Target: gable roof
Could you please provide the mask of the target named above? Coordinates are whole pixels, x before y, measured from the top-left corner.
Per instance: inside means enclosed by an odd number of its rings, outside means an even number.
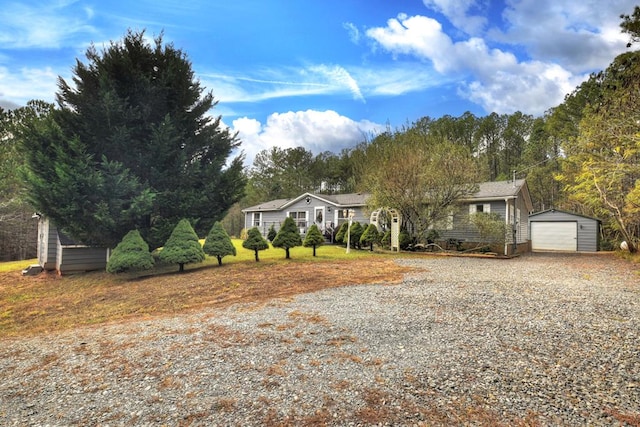
[[[482,201],[490,201],[510,199],[516,198],[521,192],[526,206],[529,212],[533,211],[533,206],[527,184],[525,179],[518,179],[520,180],[496,181],[480,183],[479,186],[478,191],[471,196],[462,200],[463,202]]]
[[[486,182],[479,184],[479,190],[470,198],[477,199],[487,199],[496,198],[515,197],[521,189],[525,182],[522,178],[521,180],[511,181],[504,181]]]
[[[592,220],[594,220],[600,223],[601,221],[600,219],[593,217],[563,210],[552,208],[550,209],[549,209],[533,213],[532,212],[529,216],[530,218],[535,217],[539,215],[543,215],[542,216],[556,212],[561,213],[568,215],[575,216]]]
[[[355,193],[327,195],[323,194],[305,193],[295,198],[283,199],[277,199],[242,209],[242,212],[269,211],[279,211],[307,197],[311,197],[319,200],[336,207],[348,207],[365,206],[370,193]],[[521,191],[523,198],[529,212],[533,210],[533,206],[525,179],[511,181],[506,181],[486,182],[478,184],[478,191],[473,195],[462,200],[464,202],[501,200],[517,198]]]
[[[295,198],[283,199],[278,199],[266,202],[253,206],[242,209],[242,212],[269,211],[279,211],[307,197],[311,197],[319,200],[327,204],[333,205],[335,207],[347,207],[366,206],[366,201],[370,195],[366,193],[355,193],[330,195],[309,193],[305,193]]]

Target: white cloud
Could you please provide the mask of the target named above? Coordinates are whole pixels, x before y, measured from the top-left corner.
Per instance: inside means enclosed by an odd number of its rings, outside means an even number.
[[[55,93],[57,89],[57,79],[58,75],[50,68],[41,69],[23,68],[14,73],[5,67],[0,67],[0,100],[5,99],[10,99],[12,104],[20,103],[23,107],[29,100],[36,99],[43,100],[47,102],[53,102]]]
[[[343,27],[348,33],[350,41],[355,44],[359,44],[361,36],[359,30],[354,24],[350,22],[345,22],[347,23],[343,23]]]
[[[37,5],[26,4],[22,2],[4,3],[0,9],[0,43],[5,48],[19,49],[32,47],[43,48],[57,48],[66,44],[72,38],[79,34],[91,34],[96,31],[88,22],[93,16],[93,12],[90,8],[82,7],[73,7],[75,2],[61,1],[56,1]]]
[[[507,6],[503,12],[504,29],[492,28],[486,35],[493,40],[507,44],[523,46],[531,57],[541,61],[558,63],[575,73],[604,69],[612,60],[614,56],[624,51],[628,37],[621,33],[619,25],[621,21],[619,17],[621,13],[632,13],[637,0],[621,0],[602,3],[600,0],[585,0],[578,2],[571,0],[521,0],[507,2]]]
[[[309,71],[316,73],[321,76],[325,76],[329,82],[335,82],[340,87],[348,88],[355,100],[365,101],[357,82],[350,74],[347,70],[339,66],[332,66],[320,65],[311,67]]]
[[[427,7],[432,9],[444,15],[454,26],[468,34],[475,35],[479,34],[484,30],[488,23],[487,17],[471,14],[470,12],[482,6],[475,0],[423,0],[423,4]]]
[[[364,120],[357,122],[334,111],[330,110],[325,111],[308,110],[302,111],[270,114],[264,125],[257,120],[246,117],[237,119],[232,122],[231,130],[239,132],[239,137],[242,141],[242,149],[246,155],[246,163],[251,165],[257,153],[263,150],[276,146],[284,149],[288,148],[303,147],[315,154],[326,151],[337,153],[344,148],[351,147],[371,136],[385,130],[384,126]]]
[[[414,92],[418,92],[450,82],[450,78],[434,72],[429,68],[413,62],[399,63],[393,66],[377,67],[365,67],[353,69],[352,73],[359,82],[362,89],[369,96],[398,96]]]
[[[489,47],[483,39],[475,37],[464,41],[455,42],[442,30],[442,26],[434,19],[422,16],[405,17],[401,15],[397,18],[389,20],[386,27],[372,28],[366,34],[393,55],[410,55],[432,63],[435,70],[444,75],[457,78],[460,85],[460,94],[481,105],[487,112],[508,113],[519,111],[532,114],[541,114],[550,107],[560,103],[565,95],[584,79],[585,75],[575,75],[558,64],[540,61],[520,61],[513,53]]]
[[[276,69],[264,69],[258,70],[252,75],[234,75],[226,73],[200,73],[199,76],[205,87],[215,87],[215,96],[223,102],[256,102],[278,98],[302,96],[350,94],[353,99],[365,102],[364,97],[357,82],[345,68],[337,65],[311,65],[305,68],[283,67]]]

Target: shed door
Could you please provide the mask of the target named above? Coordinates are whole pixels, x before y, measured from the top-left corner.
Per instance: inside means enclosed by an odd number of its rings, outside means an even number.
[[[546,250],[555,251],[577,251],[577,222],[569,221],[571,222],[531,222],[531,242],[533,251],[542,251]]]

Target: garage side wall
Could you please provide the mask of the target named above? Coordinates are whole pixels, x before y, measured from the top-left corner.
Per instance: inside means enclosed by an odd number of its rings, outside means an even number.
[[[599,221],[595,219],[573,214],[566,212],[553,210],[533,215],[529,217],[529,223],[538,222],[577,222],[577,252],[595,252],[599,250]]]

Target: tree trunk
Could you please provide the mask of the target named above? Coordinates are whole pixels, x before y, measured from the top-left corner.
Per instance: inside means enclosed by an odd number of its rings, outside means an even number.
[[[290,254],[288,246],[287,248],[285,248],[286,255],[286,259],[290,259]]]
[[[218,264],[220,266],[222,266],[222,256],[217,256]]]
[[[259,262],[259,252],[256,248],[255,250],[255,261],[258,262]]]
[[[179,272],[183,272],[184,270],[184,263],[179,263]]]
[[[313,245],[313,255],[315,258],[316,254],[316,245]]]
[[[620,231],[623,237],[627,243],[628,249],[630,253],[637,253],[637,248],[634,242],[633,236],[631,234],[627,229],[626,224],[621,215],[618,215],[616,212],[615,217],[616,221],[619,225]]]

